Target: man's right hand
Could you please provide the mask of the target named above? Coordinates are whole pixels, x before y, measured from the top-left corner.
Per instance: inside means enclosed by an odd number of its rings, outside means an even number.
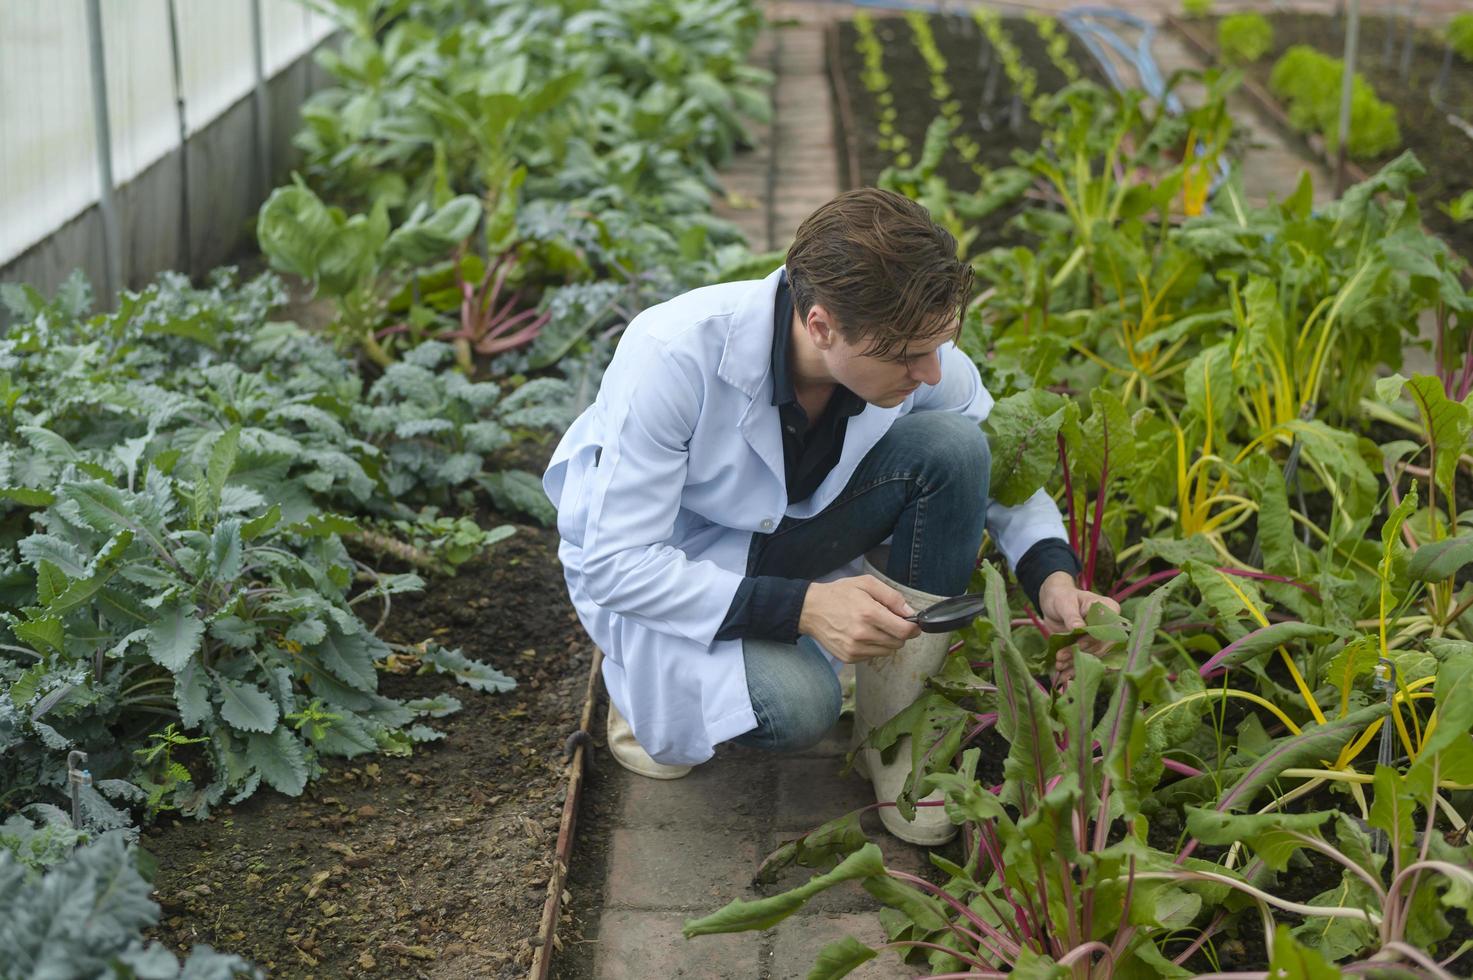
[[[825,583],[812,583],[807,590],[799,622],[799,633],[811,636],[840,661],[849,663],[892,654],[908,640],[921,634],[918,626],[901,618],[915,613],[899,592],[869,574]]]

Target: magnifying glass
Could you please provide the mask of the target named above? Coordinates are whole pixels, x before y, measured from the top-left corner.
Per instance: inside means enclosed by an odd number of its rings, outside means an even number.
[[[943,600],[914,615],[902,618],[919,626],[925,633],[949,633],[967,626],[986,611],[986,597],[982,594],[970,593]]]

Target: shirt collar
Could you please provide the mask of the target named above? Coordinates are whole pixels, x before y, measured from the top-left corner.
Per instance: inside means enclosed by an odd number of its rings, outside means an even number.
[[[774,326],[771,356],[771,365],[773,381],[772,404],[778,406],[795,403],[796,396],[790,371],[789,356],[792,328],[793,302],[785,270],[780,275],[774,303]]]
[[[774,325],[771,364],[773,380],[772,405],[780,407],[797,403],[789,359],[794,306],[785,268],[780,275],[774,303]],[[846,418],[859,414],[867,404],[844,385],[837,385],[831,403],[838,414]]]

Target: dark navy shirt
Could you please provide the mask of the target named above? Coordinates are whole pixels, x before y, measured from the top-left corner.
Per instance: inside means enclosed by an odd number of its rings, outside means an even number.
[[[773,381],[772,405],[777,406],[782,433],[785,476],[790,505],[809,498],[839,461],[849,418],[864,410],[866,403],[846,387],[837,385],[822,413],[810,429],[808,416],[796,398],[789,361],[793,302],[785,272],[780,278],[774,309],[774,336],[771,358]],[[720,640],[750,638],[792,643],[798,639],[798,624],[809,581],[761,575],[744,577],[715,639]],[[1032,546],[1014,569],[1021,586],[1036,609],[1042,582],[1054,571],[1065,570],[1078,575],[1081,565],[1071,546],[1061,539],[1047,539]]]

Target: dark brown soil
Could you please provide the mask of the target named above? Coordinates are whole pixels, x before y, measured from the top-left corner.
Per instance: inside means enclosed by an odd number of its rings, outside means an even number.
[[[425,594],[397,600],[383,635],[405,644],[432,638],[516,676],[518,689],[502,695],[479,694],[438,675],[382,674],[381,691],[403,699],[449,691],[465,704],[461,712],[431,723],[448,734],[446,740],[420,747],[412,758],[368,757],[330,762],[326,774],[295,800],[266,790],[204,822],[180,821],[154,827],[143,839],[161,866],[155,882],[164,917],[156,936],[178,951],[202,942],[250,957],[275,977],[522,977],[530,962],[551,866],[567,775],[562,753],[565,738],[577,725],[592,649],[569,604],[555,551],[556,533],[523,527],[488,558],[469,564],[454,578],[432,580]]]
[[[1447,111],[1473,122],[1473,66],[1454,55],[1441,98],[1443,109],[1434,105],[1428,94],[1443,69],[1445,44],[1421,32],[1414,41],[1407,75],[1403,78],[1400,67],[1404,31],[1392,18],[1362,17],[1357,69],[1371,84],[1379,98],[1395,105],[1404,146],[1377,159],[1356,161],[1370,174],[1405,149],[1412,149],[1429,173],[1416,187],[1425,223],[1464,256],[1473,256],[1473,223],[1457,225],[1436,207],[1473,188],[1466,163],[1473,150],[1473,139],[1448,121]],[[1274,27],[1274,49],[1246,70],[1267,89],[1272,67],[1285,51],[1296,44],[1306,44],[1337,58],[1344,56],[1345,18],[1318,14],[1264,12]],[[1215,21],[1196,22],[1197,31],[1215,43]],[[1393,37],[1391,57],[1387,59],[1385,39]]]
[[[992,63],[992,47],[969,16],[938,15],[928,18],[939,50],[947,62],[946,79],[962,108],[962,127],[951,137],[968,136],[982,148],[977,161],[994,170],[1014,163],[1013,151],[1037,148],[1043,131],[1023,110],[1019,127],[1011,128],[1012,87],[1000,68],[988,100],[988,71],[981,67]],[[927,128],[939,110],[930,93],[929,70],[914,43],[911,29],[903,18],[875,18],[876,35],[884,44],[884,66],[899,114],[895,128],[908,139],[913,157],[918,158]],[[874,185],[882,171],[893,163],[889,150],[879,148],[879,107],[862,82],[863,59],[856,47],[859,36],[851,23],[839,25],[839,67],[851,105],[850,117],[856,131],[861,185]],[[1055,92],[1067,82],[1063,74],[1048,58],[1046,47],[1034,26],[1019,18],[1007,18],[1004,27],[1026,64],[1038,74],[1038,92]],[[1004,225],[1021,210],[1021,205],[999,209],[983,219],[972,252],[1020,242],[1020,233],[1004,230]],[[937,170],[951,188],[970,191],[978,186],[978,177],[952,146]],[[1104,83],[1090,55],[1071,38],[1070,56],[1085,77]]]

